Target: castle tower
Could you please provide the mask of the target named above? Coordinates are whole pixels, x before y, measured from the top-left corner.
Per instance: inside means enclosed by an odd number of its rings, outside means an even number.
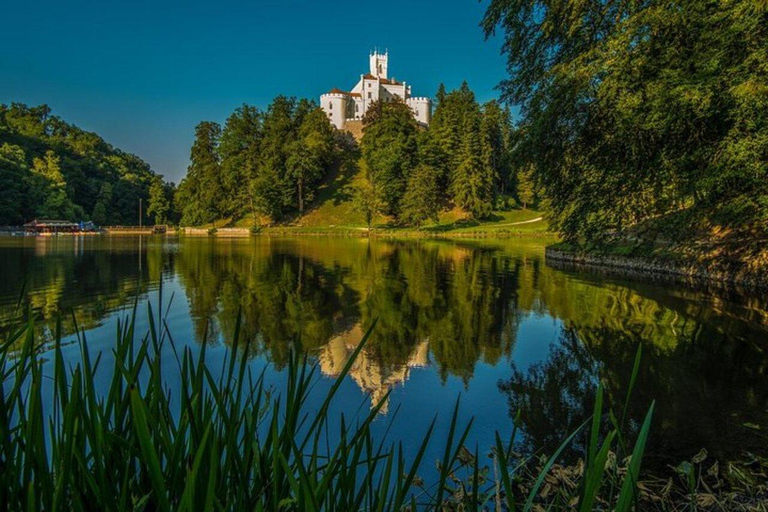
[[[333,89],[327,93],[320,96],[320,105],[322,109],[328,117],[330,122],[338,129],[343,129],[347,118],[348,119],[349,93],[337,89]]]
[[[370,62],[370,74],[375,77],[387,79],[388,77],[387,73],[388,59],[388,52],[382,53],[377,52],[379,51],[375,51],[371,53],[369,58]]]

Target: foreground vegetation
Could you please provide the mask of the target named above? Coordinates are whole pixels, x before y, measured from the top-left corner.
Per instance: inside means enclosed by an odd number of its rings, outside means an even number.
[[[476,507],[504,503],[511,510],[531,510],[537,503],[549,503],[560,508],[577,501],[583,511],[610,500],[618,510],[629,510],[637,500],[636,483],[653,413],[651,406],[628,460],[619,463],[612,451],[627,446],[616,422],[602,441],[599,435],[603,417],[602,392],[599,388],[590,432],[585,441],[587,460],[580,483],[574,488],[544,493],[545,481],[563,449],[576,439],[583,439],[585,424],[569,436],[536,473],[514,451],[512,441],[504,442],[498,435],[492,454],[497,480],[490,481],[487,469],[481,467],[479,452],[463,446],[472,425],[457,424],[458,401],[447,440],[432,440],[430,427],[412,461],[407,461],[399,444],[372,438],[370,427],[383,401],[362,417],[342,419],[339,431],[329,429],[329,405],[368,336],[359,346],[322,402],[313,407],[307,402],[316,371],[295,353],[290,360],[286,387],[277,394],[265,387],[262,375],[253,375],[248,364],[249,343],[239,341],[239,327],[218,376],[206,361],[206,343],[196,355],[189,348],[179,351],[164,321],[155,321],[152,307],[148,306],[150,329],[140,340],[135,332],[135,314],[118,323],[112,368],[103,376],[102,355],[90,355],[85,334],[79,332],[80,362],[73,368],[66,365],[59,336],[55,339],[50,363],[38,357],[33,322],[10,333],[3,342],[0,360],[4,373],[0,407],[0,454],[3,466],[0,485],[0,502],[5,510],[62,510],[66,509],[137,510],[386,509],[446,506]],[[429,442],[445,443],[444,454],[434,479],[420,473],[423,454]],[[177,373],[179,389],[168,389],[169,373]],[[160,361],[170,347],[175,370]],[[102,377],[110,381],[104,388],[97,384]]]

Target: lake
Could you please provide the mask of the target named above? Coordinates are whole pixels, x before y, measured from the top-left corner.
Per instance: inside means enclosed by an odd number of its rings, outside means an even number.
[[[162,289],[163,314],[175,343],[198,349],[205,342],[213,369],[230,347],[239,312],[242,316],[241,335],[250,339],[249,361],[255,371],[265,371],[267,383],[280,389],[292,346],[307,352],[322,376],[313,392],[319,397],[332,383],[374,320],[378,321],[369,340],[343,384],[332,414],[356,417],[390,393],[374,427],[413,453],[435,415],[439,419],[425,464],[431,468],[441,452],[454,404],[460,395],[460,422],[475,421],[467,446],[490,449],[495,431],[509,437],[513,418],[519,410],[521,430],[516,441],[520,451],[550,453],[591,414],[596,384],[603,381],[609,401],[621,411],[638,346],[642,346],[642,365],[627,413],[629,429],[637,428],[652,400],[657,400],[647,459],[650,467],[663,468],[691,457],[703,448],[722,461],[738,457],[745,451],[767,455],[768,447],[768,302],[758,294],[742,295],[551,268],[544,260],[545,240],[389,240],[327,237],[226,239],[157,237],[0,238],[0,330],[7,330],[21,315],[18,301],[38,315],[36,330],[43,357],[55,334],[59,315],[66,341],[65,356],[75,360],[80,346],[74,342],[75,321],[85,333],[87,348],[109,360],[118,318],[126,318],[138,297],[138,333],[147,331],[147,303],[158,306]]]

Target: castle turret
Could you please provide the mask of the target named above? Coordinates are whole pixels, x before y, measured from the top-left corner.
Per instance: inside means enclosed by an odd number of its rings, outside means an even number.
[[[328,117],[330,122],[338,129],[343,129],[346,120],[348,116],[349,93],[337,89],[333,89],[327,93],[320,96],[320,101],[321,107]]]

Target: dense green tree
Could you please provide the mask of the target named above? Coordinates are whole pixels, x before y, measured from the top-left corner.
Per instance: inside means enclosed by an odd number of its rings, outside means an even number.
[[[258,169],[250,184],[254,202],[254,207],[260,214],[269,216],[275,219],[280,217],[286,208],[292,204],[293,193],[294,189],[286,174],[286,162],[288,155],[287,146],[296,139],[295,127],[296,99],[283,96],[278,96],[273,100],[264,116],[263,131]]]
[[[524,209],[525,209],[535,201],[535,178],[532,164],[522,166],[518,171],[517,176],[517,199]]]
[[[419,164],[411,173],[408,179],[407,188],[402,201],[402,219],[407,223],[420,227],[425,222],[429,220],[437,222],[441,204],[438,184],[439,176],[435,168],[425,164]]]
[[[484,152],[484,161],[491,167],[494,180],[494,192],[502,196],[508,194],[512,176],[511,163],[512,139],[512,128],[509,110],[501,108],[498,102],[494,100],[483,105],[482,112],[482,119],[480,128]]]
[[[401,204],[409,174],[416,164],[417,156],[417,136],[418,126],[409,107],[401,100],[389,102],[375,102],[369,109],[363,121],[365,127],[362,139],[362,156],[368,170],[370,180],[379,192],[387,214],[399,216],[401,212]]]
[[[459,155],[460,160],[452,175],[451,188],[452,196],[457,204],[475,218],[483,218],[490,214],[493,204],[493,171],[489,163],[485,158],[487,153],[480,135],[478,115],[465,118],[464,138]]]
[[[105,225],[110,223],[109,207],[112,203],[113,193],[111,184],[104,182],[99,193],[99,197],[91,215],[91,220],[98,225]]]
[[[288,179],[292,181],[295,187],[296,199],[296,205],[300,214],[304,212],[305,202],[313,200],[316,186],[327,170],[333,159],[334,139],[333,128],[321,108],[314,107],[307,113],[302,115],[302,119],[298,129],[297,139],[287,148],[288,156],[286,163]]]
[[[365,179],[354,188],[352,198],[353,204],[353,208],[362,214],[365,219],[368,228],[370,231],[374,217],[383,212],[383,204],[376,190],[369,180]]]
[[[228,216],[238,216],[253,208],[252,200],[249,183],[254,179],[258,165],[260,145],[263,134],[262,128],[263,114],[255,107],[244,105],[234,111],[228,118],[223,128],[219,148],[221,163],[222,198],[224,214]]]
[[[451,173],[458,167],[462,160],[461,152],[465,134],[468,127],[465,121],[469,117],[474,118],[479,114],[480,108],[473,93],[465,80],[459,89],[446,93],[443,85],[438,93],[443,99],[439,99],[429,129],[435,141],[441,148],[445,156],[447,166],[446,170]],[[470,128],[477,130],[479,126],[471,124]],[[446,178],[450,181],[450,175]]]
[[[179,197],[182,216],[181,222],[186,225],[196,225],[214,222],[227,210],[223,196],[224,190],[221,174],[221,167],[218,147],[221,134],[221,127],[217,123],[204,121],[198,124],[195,131],[195,140],[192,147],[190,158],[191,162],[187,175],[180,184]]]
[[[34,158],[32,171],[42,194],[42,200],[36,209],[36,215],[41,218],[54,219],[77,220],[78,216],[82,215],[82,208],[76,206],[70,199],[67,193],[67,185],[60,168],[60,159],[53,151],[48,150],[43,158]]]
[[[157,177],[150,188],[147,214],[152,216],[156,225],[168,223],[169,215],[171,209],[171,203],[168,196],[167,188],[160,177]]]
[[[551,205],[552,223],[569,239],[594,239],[653,217],[688,209],[686,227],[697,227],[706,216],[717,222],[738,226],[753,222],[758,226],[768,218],[768,11],[767,2],[750,0],[666,2],[655,0],[641,2],[556,0],[491,0],[482,23],[488,36],[501,29],[510,77],[501,84],[503,98],[521,106],[524,155],[536,165]]]

